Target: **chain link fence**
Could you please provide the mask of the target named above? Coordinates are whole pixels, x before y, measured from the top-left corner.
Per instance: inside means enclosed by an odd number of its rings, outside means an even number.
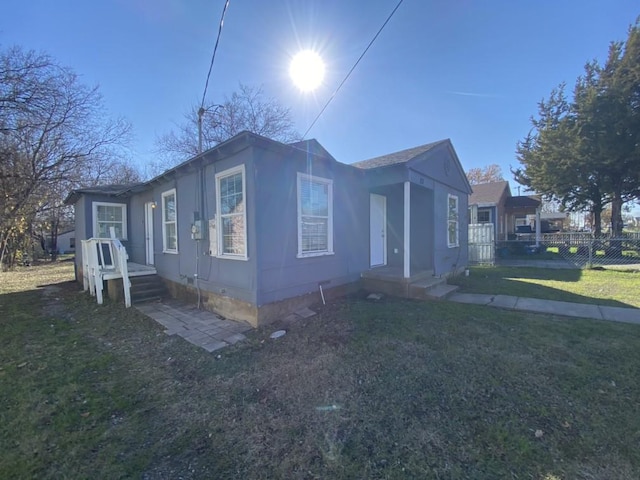
[[[640,233],[624,233],[620,236],[614,237],[604,235],[599,237],[585,232],[561,233],[541,234],[540,245],[536,247],[535,235],[522,236],[514,240],[499,242],[495,245],[498,260],[516,258],[524,260],[531,259],[557,260],[566,262],[580,268],[609,267],[640,268]]]

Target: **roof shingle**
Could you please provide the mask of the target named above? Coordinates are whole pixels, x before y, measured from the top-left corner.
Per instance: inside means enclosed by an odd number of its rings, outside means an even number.
[[[448,140],[442,140],[404,150],[390,154],[377,157],[362,161],[359,161],[351,164],[352,166],[363,169],[369,169],[373,168],[393,165],[407,162],[412,159],[430,150],[436,146],[443,143],[448,142]]]
[[[508,181],[501,181],[499,182],[495,182],[472,185],[473,192],[469,198],[469,205],[498,204],[505,190],[507,190],[507,196],[510,197],[510,191]]]

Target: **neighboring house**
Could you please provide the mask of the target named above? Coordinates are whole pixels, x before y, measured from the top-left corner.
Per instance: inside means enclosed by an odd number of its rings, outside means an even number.
[[[472,224],[485,223],[490,223],[494,225],[495,239],[504,239],[506,230],[505,205],[506,200],[511,197],[510,187],[507,181],[489,183],[472,185],[473,192],[469,198],[470,213],[469,217]]]
[[[518,227],[530,226],[532,231],[535,231],[535,220],[541,206],[541,199],[537,196],[512,196],[508,181],[501,181],[482,184],[472,185],[473,192],[470,196],[469,201],[470,210],[469,215],[470,223],[490,223],[494,225],[496,240],[505,240],[514,239]],[[544,231],[546,223],[541,222]]]
[[[204,306],[229,318],[248,321],[255,326],[318,300],[321,286],[325,295],[344,293],[358,284],[363,273],[378,267],[408,282],[415,274],[427,272],[433,276],[445,276],[463,270],[467,264],[467,218],[468,196],[471,190],[450,140],[445,140],[351,165],[338,162],[315,139],[286,145],[246,131],[144,183],[73,190],[65,202],[75,206],[76,241],[97,237],[108,237],[111,226],[126,248],[131,262],[151,266],[165,282],[173,296],[192,298],[200,294]],[[81,254],[76,254],[77,280],[83,279]]]
[[[69,230],[58,234],[56,241],[57,251],[58,254],[75,253],[75,230]],[[47,235],[46,240],[47,251],[51,252],[53,248],[52,243],[52,239],[50,235]]]
[[[542,228],[544,233],[551,232],[565,231],[570,229],[570,218],[569,213],[565,212],[540,212]]]

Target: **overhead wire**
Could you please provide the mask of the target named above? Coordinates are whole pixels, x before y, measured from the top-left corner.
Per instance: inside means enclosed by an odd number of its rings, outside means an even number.
[[[226,0],[223,9],[220,21],[217,35],[215,44],[208,73],[206,79],[206,81],[200,108],[204,108],[204,105],[209,82],[217,50],[221,35],[222,30],[224,22],[225,15],[229,5],[230,0]]]
[[[302,137],[304,139],[316,123],[340,90],[349,78],[355,69],[373,44],[401,5],[404,0],[400,0],[379,29],[345,77],[333,93],[305,132]]]

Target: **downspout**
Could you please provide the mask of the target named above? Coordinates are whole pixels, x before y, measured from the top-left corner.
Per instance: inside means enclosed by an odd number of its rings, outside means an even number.
[[[410,223],[410,181],[404,181],[404,216],[403,233],[404,239],[403,274],[405,279],[410,279]]]

